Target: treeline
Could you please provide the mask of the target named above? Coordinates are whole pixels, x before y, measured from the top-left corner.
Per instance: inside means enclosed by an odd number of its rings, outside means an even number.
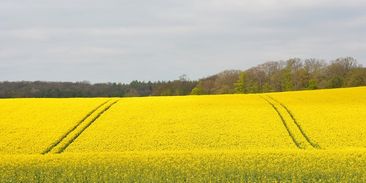
[[[26,81],[14,82],[0,82],[0,98],[31,97],[49,97],[53,98],[70,97],[121,97],[144,96],[160,96],[214,94],[249,93],[274,92],[300,90],[362,86],[366,86],[366,69],[357,63],[356,59],[349,57],[335,59],[329,62],[319,59],[308,59],[302,60],[298,58],[292,58],[285,61],[273,61],[262,64],[244,71],[238,70],[229,70],[195,81],[190,80],[184,75],[173,81],[163,81],[153,82],[133,81],[129,84],[119,83],[102,83],[92,84],[88,82],[44,82],[40,81],[30,82]]]
[[[363,68],[353,57],[346,57],[344,58],[339,58],[329,62],[318,59],[308,59],[302,60],[298,58],[292,58],[285,61],[273,61],[262,64],[244,71],[234,70],[225,71],[221,73],[199,80],[197,86],[192,90],[192,94],[218,94],[241,93],[251,93],[274,92],[298,90],[332,88],[366,86],[366,68]]]
[[[151,95],[159,96],[186,95],[190,94],[192,89],[197,85],[197,81],[179,80],[173,81],[146,82],[134,81],[128,84],[116,83],[105,83],[91,84],[88,82],[43,82],[39,81],[31,82],[26,81],[16,82],[0,82],[0,98],[22,98],[27,97],[46,98],[58,98],[81,97],[121,97],[144,96],[153,96]]]

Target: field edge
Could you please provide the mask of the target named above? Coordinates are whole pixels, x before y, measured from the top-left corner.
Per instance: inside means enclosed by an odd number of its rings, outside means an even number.
[[[146,152],[102,153],[70,153],[46,155],[0,155],[0,180],[7,182],[21,182],[26,180],[33,182],[99,182],[128,181],[139,182],[143,181],[154,182],[200,182],[255,181],[283,181],[287,182],[298,181],[322,182],[357,181],[366,181],[366,149],[351,149],[347,150],[278,150],[224,151],[189,151],[175,152],[170,151]]]

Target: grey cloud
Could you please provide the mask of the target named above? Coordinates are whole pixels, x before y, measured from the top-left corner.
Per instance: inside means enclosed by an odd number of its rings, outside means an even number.
[[[227,69],[245,69],[265,61],[284,59],[291,57],[314,57],[330,59],[342,56],[355,56],[361,63],[366,64],[366,4],[359,0],[344,1],[330,0],[272,0],[248,1],[244,0],[166,1],[161,0],[143,1],[126,1],[108,0],[104,1],[88,0],[67,0],[61,1],[39,0],[1,0],[0,5],[0,80],[65,80],[69,81],[88,80],[95,82],[108,81],[117,81],[128,82],[135,79],[142,80],[163,80],[174,79],[184,73],[194,79]]]

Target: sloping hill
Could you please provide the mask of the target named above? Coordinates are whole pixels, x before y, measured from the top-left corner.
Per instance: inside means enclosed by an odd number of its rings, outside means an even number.
[[[366,150],[365,145],[366,125],[366,87],[294,92],[240,95],[216,95],[172,97],[70,99],[0,99],[0,179],[4,182],[28,181],[33,182],[53,182],[57,181],[76,182],[132,181],[145,182],[181,182],[274,181],[324,181],[328,182],[341,181],[366,181]]]

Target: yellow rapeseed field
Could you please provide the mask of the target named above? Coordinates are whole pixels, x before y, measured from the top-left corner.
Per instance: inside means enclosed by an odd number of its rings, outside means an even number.
[[[73,99],[0,99],[0,182],[366,182],[366,172],[366,87],[355,88],[273,93],[255,94],[167,97]]]
[[[106,151],[111,152],[131,151],[190,150],[233,150],[274,148],[279,149],[292,149],[296,147],[288,136],[275,111],[266,102],[256,95],[225,95],[221,96],[205,96],[169,97],[129,98],[122,99],[93,125],[88,129],[87,133],[83,133],[65,152],[102,152]]]
[[[313,141],[317,143],[324,149],[353,148],[362,148],[366,147],[366,87],[358,87],[356,88],[335,89],[325,90],[294,92],[288,92],[271,94],[271,96],[285,105],[292,112],[294,117]]]
[[[70,128],[96,107],[107,99],[1,99],[0,104],[0,154],[29,154],[40,153],[61,136]]]
[[[32,155],[0,156],[0,181],[5,182],[332,182],[366,182],[366,150],[355,151],[345,150],[329,151],[325,150],[313,151],[286,150],[250,151],[195,151],[183,152],[179,151],[173,152],[137,152],[115,153],[65,153],[58,155]]]

